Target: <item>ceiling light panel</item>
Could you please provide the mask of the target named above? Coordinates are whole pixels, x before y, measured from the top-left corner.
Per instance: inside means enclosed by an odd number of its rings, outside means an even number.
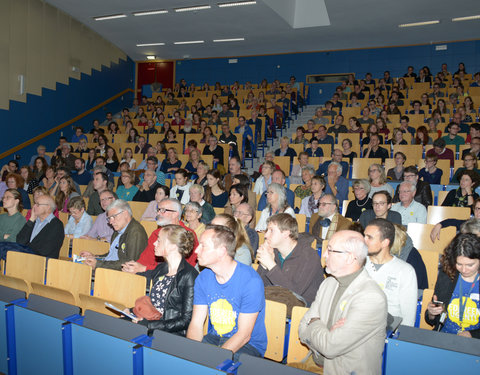
[[[256,1],[244,1],[240,2],[236,2],[224,3],[219,3],[217,4],[219,8],[226,7],[232,7],[248,5],[255,5],[256,3]]]
[[[401,28],[408,27],[412,27],[429,25],[438,24],[441,22],[438,20],[434,20],[430,21],[418,22],[413,23],[401,24],[397,26]]]
[[[221,42],[230,42],[243,41],[246,39],[244,38],[232,38],[228,39],[216,39],[212,41],[216,43]]]
[[[472,16],[461,17],[453,18],[452,17],[452,21],[455,22],[462,21],[466,21],[480,19],[480,15],[474,15]]]
[[[199,40],[197,41],[184,41],[174,42],[175,45],[179,45],[192,44],[200,44],[205,42],[203,40]]]
[[[209,5],[201,5],[197,6],[189,7],[178,8],[174,9],[176,13],[177,12],[182,12],[195,11],[202,10],[211,9],[211,6]]]
[[[154,46],[162,46],[166,44],[162,42],[157,42],[159,43],[150,43],[136,44],[137,47],[141,47]]]
[[[94,17],[94,20],[99,21],[115,19],[124,18],[128,16],[124,14],[116,14],[114,15],[108,15],[104,16]]]
[[[146,56],[147,60],[155,60],[156,56],[152,55],[148,55]]]
[[[162,10],[154,10],[146,11],[134,12],[133,15],[136,16],[146,16],[151,15],[164,14],[168,13],[168,10],[164,9]]]

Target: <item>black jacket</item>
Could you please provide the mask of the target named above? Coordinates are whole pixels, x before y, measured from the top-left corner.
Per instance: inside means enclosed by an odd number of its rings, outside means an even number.
[[[439,301],[443,301],[445,304],[445,308],[449,304],[457,282],[459,277],[459,273],[457,272],[453,281],[442,271],[444,270],[439,270],[437,281],[435,287],[434,293]],[[438,328],[440,315],[435,316],[433,320],[429,319],[428,310],[425,310],[425,321],[430,325],[434,326],[434,330]],[[471,334],[473,338],[480,338],[480,329],[467,331]]]
[[[143,319],[138,323],[148,327],[149,330],[157,329],[185,336],[189,324],[192,317],[193,309],[194,282],[199,272],[182,258],[173,282],[170,284],[165,302],[164,313],[160,320],[150,321]],[[168,263],[162,262],[160,262],[155,269],[139,274],[147,277],[147,283],[152,281],[152,288],[161,276],[168,274]]]
[[[58,218],[54,217],[37,235],[30,243],[30,239],[35,223],[30,220],[26,222],[26,223],[17,235],[17,243],[27,246],[35,252],[35,254],[51,258],[59,258],[59,253],[65,237],[63,223]]]
[[[428,208],[428,206],[432,205],[432,193],[430,185],[426,182],[418,180],[416,186],[416,191],[415,195],[414,200]],[[392,202],[396,203],[400,201],[399,196],[399,184],[396,189],[394,197]]]

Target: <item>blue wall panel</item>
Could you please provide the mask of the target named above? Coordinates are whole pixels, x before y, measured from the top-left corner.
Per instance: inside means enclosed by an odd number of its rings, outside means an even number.
[[[11,101],[9,110],[0,110],[0,123],[3,135],[0,139],[0,152],[3,152],[41,134],[58,125],[73,118],[126,89],[134,87],[135,62],[128,58],[128,60],[121,60],[117,63],[113,63],[110,67],[102,66],[101,70],[92,70],[92,75],[82,74],[79,80],[70,77],[68,85],[57,83],[55,90],[43,89],[41,96],[27,95],[27,103]],[[76,124],[82,126],[88,131],[94,118],[104,118],[106,111],[117,112],[125,106],[130,106],[134,93],[130,93],[112,102],[107,106],[87,116]],[[27,164],[32,154],[36,153],[36,147],[40,144],[46,145],[48,150],[52,150],[58,143],[60,131],[18,152],[21,157],[19,165]],[[69,140],[73,134],[72,126],[63,129],[64,134]],[[13,158],[12,156],[0,161],[0,165]]]
[[[384,70],[390,70],[393,76],[399,76],[404,74],[408,65],[413,65],[417,70],[425,65],[429,66],[433,73],[439,71],[442,63],[446,62],[452,72],[456,71],[459,62],[465,62],[468,74],[480,70],[480,41],[466,41],[468,42],[445,43],[449,48],[445,51],[435,51],[435,44],[405,47],[379,48],[343,51],[318,52],[249,57],[238,57],[238,64],[228,64],[228,58],[218,58],[177,61],[176,70],[176,78],[177,82],[182,78],[199,85],[207,82],[212,85],[218,80],[223,84],[231,84],[236,80],[241,82],[250,81],[258,84],[264,77],[270,82],[277,78],[283,82],[288,80],[290,75],[295,75],[298,81],[304,81],[306,75],[311,74],[355,72],[358,77],[363,77],[366,72],[370,72],[376,77],[382,77]]]

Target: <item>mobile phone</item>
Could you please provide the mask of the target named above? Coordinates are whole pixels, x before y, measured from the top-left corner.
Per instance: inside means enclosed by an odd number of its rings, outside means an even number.
[[[438,307],[443,306],[444,302],[440,301],[436,301],[434,300],[431,302],[437,306],[435,307]]]

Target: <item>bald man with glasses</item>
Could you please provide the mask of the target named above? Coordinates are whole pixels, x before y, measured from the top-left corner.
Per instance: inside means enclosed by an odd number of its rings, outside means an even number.
[[[144,249],[139,258],[134,260],[130,260],[122,264],[122,271],[132,273],[139,273],[155,269],[158,263],[158,260],[155,256],[155,247],[154,245],[158,238],[159,233],[163,226],[170,225],[180,225],[185,229],[193,233],[194,237],[194,248],[191,254],[186,257],[186,261],[193,266],[195,266],[197,261],[195,250],[198,245],[198,240],[194,231],[186,226],[180,220],[182,211],[182,207],[180,203],[177,199],[170,198],[166,198],[159,203],[156,219],[157,225],[160,227],[152,233],[148,239],[148,244],[142,249]]]
[[[306,312],[299,326],[299,339],[311,349],[311,354],[303,363],[293,364],[293,366],[321,374],[322,367],[325,374],[381,374],[382,355],[386,333],[387,317],[387,303],[385,295],[375,281],[371,279],[364,267],[368,252],[364,239],[360,233],[346,230],[335,233],[331,238],[325,251],[326,271],[331,277],[326,278],[321,284],[311,308]]]

